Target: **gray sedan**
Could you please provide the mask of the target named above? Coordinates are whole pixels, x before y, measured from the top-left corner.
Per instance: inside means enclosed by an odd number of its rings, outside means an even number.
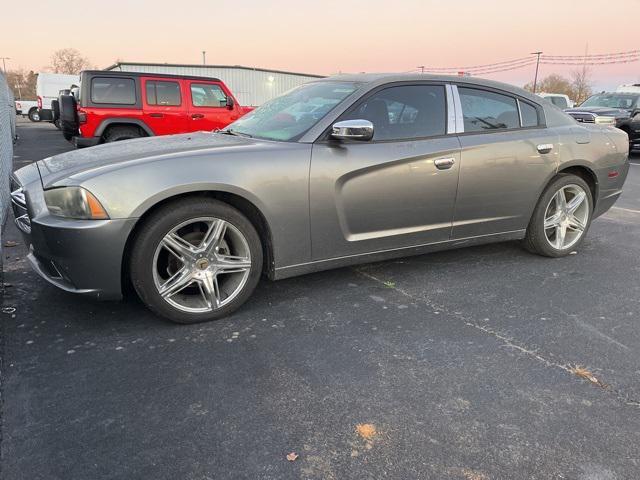
[[[527,249],[543,256],[560,257],[580,247],[592,220],[609,209],[621,193],[628,170],[628,140],[625,133],[612,127],[581,125],[549,103],[516,87],[479,79],[418,75],[380,75],[337,76],[309,83],[271,101],[221,131],[134,140],[76,151],[48,158],[16,171],[12,180],[12,197],[16,222],[30,246],[29,262],[42,277],[63,290],[112,299],[120,297],[130,284],[151,310],[176,322],[189,323],[221,318],[247,301],[263,273],[274,280],[326,269],[488,242],[522,240]]]

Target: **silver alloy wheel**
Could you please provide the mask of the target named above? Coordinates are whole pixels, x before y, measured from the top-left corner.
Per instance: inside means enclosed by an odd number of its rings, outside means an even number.
[[[559,189],[549,202],[545,211],[544,222],[545,237],[551,246],[559,250],[563,250],[569,248],[577,243],[583,235],[588,223],[590,213],[589,208],[589,203],[587,199],[587,194],[581,186],[574,184],[569,184]]]
[[[205,313],[221,308],[229,303],[241,292],[247,281],[251,270],[251,256],[248,243],[244,235],[231,223],[215,217],[200,217],[183,222],[167,233],[157,247],[153,259],[153,276],[155,287],[162,298],[174,307],[182,311],[192,313]]]

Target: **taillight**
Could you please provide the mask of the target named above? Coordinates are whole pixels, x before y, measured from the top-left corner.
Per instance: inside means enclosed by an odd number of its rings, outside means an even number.
[[[42,109],[42,100],[41,96],[38,96],[37,99],[37,103],[38,109]]]
[[[78,113],[78,120],[80,124],[83,124],[87,122],[87,117],[86,112],[79,110]]]

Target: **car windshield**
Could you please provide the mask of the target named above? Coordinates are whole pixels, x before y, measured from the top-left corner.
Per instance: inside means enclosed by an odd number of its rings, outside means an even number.
[[[585,101],[581,106],[584,107],[603,107],[623,109],[632,109],[637,100],[640,96],[631,94],[596,94]]]
[[[224,131],[230,133],[271,140],[286,141],[296,141],[334,108],[338,104],[357,89],[360,84],[352,82],[340,82],[325,81],[306,84],[296,88],[281,96],[271,100],[255,110],[249,113],[227,127]]]

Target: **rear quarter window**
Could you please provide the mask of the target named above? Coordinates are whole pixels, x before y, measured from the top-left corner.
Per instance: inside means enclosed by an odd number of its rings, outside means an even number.
[[[522,122],[522,127],[535,127],[539,125],[539,119],[537,109],[532,105],[523,101],[519,101],[520,111]]]
[[[91,81],[91,102],[97,104],[136,105],[136,92],[134,79],[128,78],[106,77],[94,77]]]

